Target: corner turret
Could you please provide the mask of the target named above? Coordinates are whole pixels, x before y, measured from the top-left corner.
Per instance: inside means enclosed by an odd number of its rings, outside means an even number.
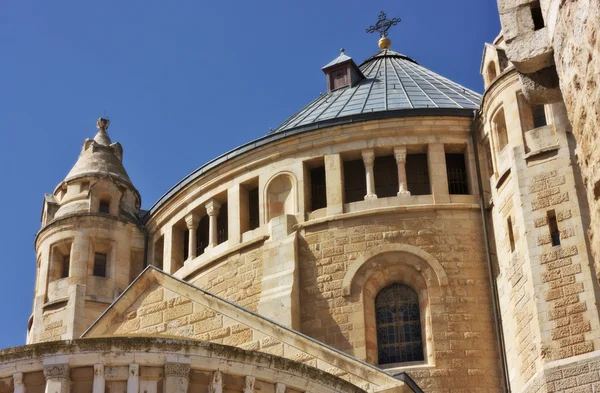
[[[45,195],[42,216],[42,227],[36,237],[37,273],[33,314],[29,324],[28,343],[77,338],[132,281],[144,267],[144,230],[139,219],[141,199],[122,164],[123,148],[119,143],[113,143],[107,132],[110,121],[101,117],[97,123],[98,131],[94,138],[85,140],[77,161],[66,177],[56,188],[53,194]]]

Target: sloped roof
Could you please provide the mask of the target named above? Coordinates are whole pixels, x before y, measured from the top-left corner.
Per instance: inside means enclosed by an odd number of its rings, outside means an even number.
[[[327,120],[370,113],[403,110],[428,109],[467,109],[474,110],[480,107],[482,96],[425,68],[406,56],[390,50],[382,50],[358,66],[366,78],[354,86],[331,91],[322,95],[274,129],[272,133],[282,132]],[[339,62],[337,57],[334,62]]]
[[[277,340],[290,350],[284,350],[284,357],[294,360],[315,359],[314,365],[319,369],[329,372],[333,369],[340,369],[352,376],[352,380],[364,382],[372,388],[367,390],[399,389],[394,391],[411,392],[410,386],[373,366],[305,335],[195,286],[188,282],[180,280],[150,265],[135,280],[103,313],[83,334],[81,338],[107,337],[116,336],[175,337],[187,339],[185,326],[175,323],[172,330],[149,332],[145,329],[123,329],[126,325],[130,325],[135,319],[129,319],[128,315],[147,317],[150,308],[168,313],[168,304],[172,303],[173,309],[185,304],[173,297],[168,300],[153,299],[157,288],[170,291],[186,301],[193,303],[194,314],[203,315],[207,311],[256,331],[258,337],[268,337],[268,341]],[[198,319],[201,326],[207,326],[206,321]],[[259,351],[268,353],[268,349],[263,351],[262,345]],[[244,344],[237,345],[229,344],[243,348]],[[151,297],[153,302],[147,302]]]
[[[105,130],[99,130],[94,139],[86,139],[77,161],[64,180],[67,181],[86,176],[109,176],[120,180],[134,187],[122,163],[122,147],[118,142],[113,144]]]

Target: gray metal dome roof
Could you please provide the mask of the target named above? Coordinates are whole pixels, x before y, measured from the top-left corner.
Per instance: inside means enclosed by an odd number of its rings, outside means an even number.
[[[448,110],[459,109],[475,110],[480,107],[482,96],[421,66],[413,60],[399,53],[384,49],[358,66],[366,78],[355,85],[331,91],[322,95],[270,132],[277,133],[299,128],[309,127],[321,122],[331,123],[352,116],[364,117],[365,114],[382,114],[393,111],[399,118],[402,114],[395,111],[410,111],[413,115],[421,109],[427,109],[428,113],[448,113]]]

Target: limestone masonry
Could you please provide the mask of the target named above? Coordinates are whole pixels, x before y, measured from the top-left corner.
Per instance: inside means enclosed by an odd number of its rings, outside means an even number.
[[[328,90],[267,135],[215,159],[183,179],[147,211],[141,210],[141,197],[122,164],[123,147],[109,138],[109,120],[99,118],[95,137],[84,141],[78,160],[64,180],[43,201],[42,226],[35,239],[37,270],[33,307],[25,346],[0,351],[0,392],[91,393],[238,393],[403,392],[454,393],[505,392],[600,392],[600,335],[598,266],[600,221],[600,162],[596,150],[600,108],[597,27],[600,16],[599,1],[498,0],[503,31],[492,44],[485,44],[481,68],[485,89],[483,97],[421,66],[414,60],[391,49],[386,29],[381,31],[380,51],[360,64],[343,52],[323,68]]]

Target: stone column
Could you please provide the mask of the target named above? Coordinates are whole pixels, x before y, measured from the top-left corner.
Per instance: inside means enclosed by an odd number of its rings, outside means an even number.
[[[43,370],[46,380],[45,393],[70,393],[70,384],[71,384],[69,372],[69,368],[68,364],[54,364],[52,365],[45,365]]]
[[[93,388],[92,393],[105,393],[104,365],[102,364],[95,364],[94,367],[94,371]]]
[[[362,157],[365,166],[366,184],[366,194],[364,200],[377,199],[377,196],[375,192],[375,188],[374,169],[373,170],[375,154],[373,149],[361,150]]]
[[[286,385],[282,383],[277,383],[276,382],[275,393],[285,393],[286,391]]]
[[[165,392],[172,393],[187,393],[189,380],[190,365],[182,363],[166,363],[164,368],[165,370]]]
[[[246,376],[245,379],[245,385],[243,391],[243,393],[254,393],[255,377],[251,376]]]
[[[138,393],[139,391],[139,365],[137,364],[130,364],[129,367],[129,371],[127,383],[127,393]]]
[[[406,161],[407,155],[405,146],[394,147],[394,153],[397,164],[398,172],[398,176],[399,190],[397,196],[410,195],[410,191],[408,191],[406,173]]]
[[[330,155],[325,155],[324,160],[325,167],[326,187],[327,209],[327,215],[334,215],[343,213],[343,166],[341,156],[338,154],[334,154]]]
[[[214,373],[213,371],[212,379],[209,388],[209,392],[207,393],[221,393],[223,392],[222,381],[222,376],[220,371],[215,371]]]
[[[185,218],[186,225],[189,232],[188,241],[188,260],[190,261],[194,259],[197,255],[197,230],[200,219],[199,215],[195,213],[189,213]]]
[[[208,247],[213,247],[217,246],[218,242],[217,233],[218,235],[217,219],[221,205],[219,202],[213,199],[205,204],[206,211],[209,217],[209,242]]]
[[[25,393],[25,387],[23,381],[23,373],[18,372],[20,373],[17,373],[13,374],[13,382],[14,388],[13,393]]]
[[[434,143],[428,145],[428,159],[431,189],[434,201],[435,204],[444,203],[449,203],[450,201],[445,156],[445,151],[443,143]]]

